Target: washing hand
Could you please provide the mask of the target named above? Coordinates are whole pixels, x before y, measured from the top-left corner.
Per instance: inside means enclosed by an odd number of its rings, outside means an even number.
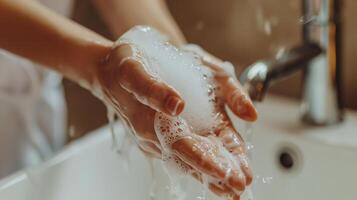
[[[196,178],[202,181],[204,177],[209,177],[209,188],[219,196],[229,196],[239,200],[239,195],[252,181],[252,173],[247,162],[244,142],[233,126],[225,110],[225,104],[232,110],[234,114],[247,121],[254,121],[257,116],[254,106],[237,81],[230,75],[223,62],[196,48],[189,48],[197,53],[205,64],[212,72],[219,90],[215,91],[218,98],[218,112],[220,116],[220,123],[213,132],[215,134],[199,134],[191,133],[189,127],[183,128],[185,136],[173,142],[170,147],[175,160],[180,163]],[[98,69],[97,78],[99,87],[102,92],[102,98],[114,108],[131,129],[136,138],[140,148],[147,154],[158,158],[162,158],[163,147],[155,131],[154,123],[155,119],[162,118],[169,119],[158,121],[166,125],[172,125],[173,120],[183,111],[185,103],[178,92],[171,87],[151,76],[139,62],[132,58],[133,51],[129,45],[120,45],[113,49],[107,59]],[[229,161],[218,151],[219,146],[223,146],[239,164],[227,169]],[[212,137],[218,138],[221,144],[211,143]]]
[[[129,46],[120,46],[112,49],[113,42],[106,39],[52,12],[35,1],[20,0],[16,1],[7,0],[0,3],[0,26],[5,28],[1,29],[0,47],[44,65],[59,72],[68,78],[83,85],[86,89],[91,89],[101,98],[114,107],[123,120],[129,125],[136,137],[141,149],[148,154],[161,158],[163,149],[154,126],[155,119],[164,113],[164,119],[179,115],[184,109],[185,103],[180,94],[168,85],[158,81],[144,70],[143,66],[138,62],[131,59],[132,52]],[[227,195],[239,198],[239,191],[243,191],[245,186],[250,184],[252,175],[246,160],[244,144],[240,136],[234,129],[224,109],[224,105],[228,105],[233,112],[242,119],[252,121],[256,119],[256,112],[251,102],[234,78],[227,73],[222,62],[204,53],[199,52],[203,62],[211,69],[215,77],[216,85],[221,89],[217,92],[218,102],[217,112],[220,117],[220,124],[213,130],[213,134],[192,133],[189,127],[184,128],[186,137],[178,139],[169,146],[175,157],[181,163],[191,172],[193,176],[200,180],[208,176],[210,179],[209,188],[218,195]],[[240,165],[227,170],[224,163],[228,163],[225,156],[220,155],[217,149],[221,146],[226,148],[230,155],[237,160]],[[109,51],[110,54],[101,65],[97,64]],[[219,139],[217,144],[209,141],[213,138]],[[195,151],[196,146],[204,146]],[[158,8],[152,13],[159,13]],[[144,22],[148,22],[145,15]],[[158,19],[165,19],[161,15]],[[175,39],[182,42],[182,39]],[[117,20],[112,20],[117,24]]]

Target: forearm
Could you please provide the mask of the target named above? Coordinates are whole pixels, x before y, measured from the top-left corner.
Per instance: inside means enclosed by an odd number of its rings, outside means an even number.
[[[52,12],[35,1],[27,0],[0,0],[0,47],[19,55],[23,56],[32,60],[50,67],[55,70],[61,73],[72,80],[91,82],[93,78],[94,70],[95,66],[107,55],[111,48],[112,42],[67,19]]]
[[[184,37],[182,33],[171,15],[164,1],[162,0],[93,0],[98,10],[106,23],[115,37],[119,36],[129,29],[136,25],[148,25],[152,26],[157,29],[170,36],[170,41],[178,45],[183,44],[186,42]]]

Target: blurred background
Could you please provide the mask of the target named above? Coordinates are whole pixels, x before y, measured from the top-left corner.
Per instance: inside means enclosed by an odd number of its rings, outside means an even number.
[[[222,1],[214,0],[166,0],[173,15],[190,43],[196,43],[215,55],[234,64],[236,68],[237,76],[246,67],[258,60],[273,58],[283,51],[301,42],[302,23],[301,14],[301,0],[226,0]],[[68,80],[64,80],[66,99],[67,99],[70,140],[76,139],[85,133],[101,126],[107,122],[106,109],[103,104],[88,92]],[[357,109],[357,54],[357,28],[356,24],[357,14],[357,0],[344,0],[343,5],[343,91],[345,108]],[[112,39],[102,21],[89,1],[77,0],[73,7],[72,18],[81,24]],[[298,99],[301,95],[301,81],[302,73],[298,73],[273,86],[270,92]]]

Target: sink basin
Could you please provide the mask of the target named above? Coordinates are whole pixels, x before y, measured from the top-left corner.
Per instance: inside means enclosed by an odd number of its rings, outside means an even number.
[[[357,192],[355,186],[357,163],[357,114],[348,111],[345,123],[329,127],[312,127],[301,124],[298,119],[299,106],[297,102],[276,97],[269,97],[264,103],[258,106],[260,118],[253,128],[253,133],[250,137],[254,146],[251,152],[252,156],[252,165],[256,176],[253,185],[254,200],[299,200],[303,199],[322,200],[353,200],[357,199]],[[69,145],[61,152],[53,158],[38,166],[19,172],[0,181],[0,199],[13,200],[76,200],[80,199],[93,200],[103,199],[108,200],[131,200],[170,199],[170,182],[164,170],[160,161],[150,161],[134,146],[124,152],[119,153],[113,150],[109,127],[104,127]],[[183,189],[189,194],[184,199],[202,199],[202,186],[189,177],[182,180]],[[123,141],[125,130],[119,122],[115,127],[119,140]],[[213,200],[220,199],[208,193],[206,198]],[[155,191],[155,196],[150,195],[151,191]],[[235,119],[237,124],[242,123]]]
[[[357,178],[357,113],[350,111],[346,112],[346,118],[343,123],[326,127],[309,126],[301,123],[299,119],[299,103],[275,97],[269,97],[267,101],[258,107],[260,114],[260,118],[253,130],[252,139],[255,148],[252,152],[252,163],[254,168],[255,174],[260,175],[255,185],[255,195],[258,200],[266,199],[270,200],[299,200],[303,199],[320,200],[353,200],[357,199],[357,191],[355,185]],[[286,154],[290,155],[294,162],[293,166],[289,168],[285,164],[282,158]],[[268,177],[268,181],[263,179]]]

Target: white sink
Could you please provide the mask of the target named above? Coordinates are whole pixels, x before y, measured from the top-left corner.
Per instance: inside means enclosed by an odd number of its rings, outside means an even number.
[[[346,120],[343,124],[331,127],[310,127],[300,124],[298,118],[299,105],[294,102],[275,97],[270,97],[259,107],[260,119],[253,129],[252,141],[255,147],[252,152],[253,159],[252,163],[256,176],[253,191],[255,200],[299,200],[303,199],[320,200],[357,200],[357,192],[355,180],[357,180],[357,121],[357,114],[348,111]],[[131,149],[128,158],[113,151],[109,127],[104,127],[67,147],[55,157],[39,166],[17,173],[0,181],[0,199],[9,200],[77,200],[81,199],[90,200],[149,200],[151,188],[156,188],[157,198],[151,199],[169,199],[169,182],[159,161],[153,163],[154,178],[158,187],[153,186],[152,175],[152,169],[150,163],[136,147]],[[201,192],[201,187],[196,181],[186,178],[184,188],[190,195],[185,199],[197,199]],[[279,155],[283,152],[292,156],[295,164],[289,169],[283,168],[279,161]],[[124,136],[124,129],[118,124],[117,132],[119,136]],[[123,159],[129,159],[130,164],[126,165]],[[208,195],[208,199],[219,199]]]
[[[258,180],[255,189],[255,195],[257,200],[299,200],[303,199],[312,200],[357,200],[357,190],[356,186],[357,174],[357,114],[351,111],[346,112],[346,119],[342,124],[326,127],[315,127],[302,124],[299,119],[299,103],[275,97],[271,97],[258,108],[260,112],[260,119],[253,131],[252,138],[255,147],[253,151],[253,159],[252,163],[256,173],[262,177],[273,177],[270,184],[259,184],[263,180]],[[286,170],[281,167],[279,160],[279,156],[282,151],[292,153],[296,164],[290,170]]]

